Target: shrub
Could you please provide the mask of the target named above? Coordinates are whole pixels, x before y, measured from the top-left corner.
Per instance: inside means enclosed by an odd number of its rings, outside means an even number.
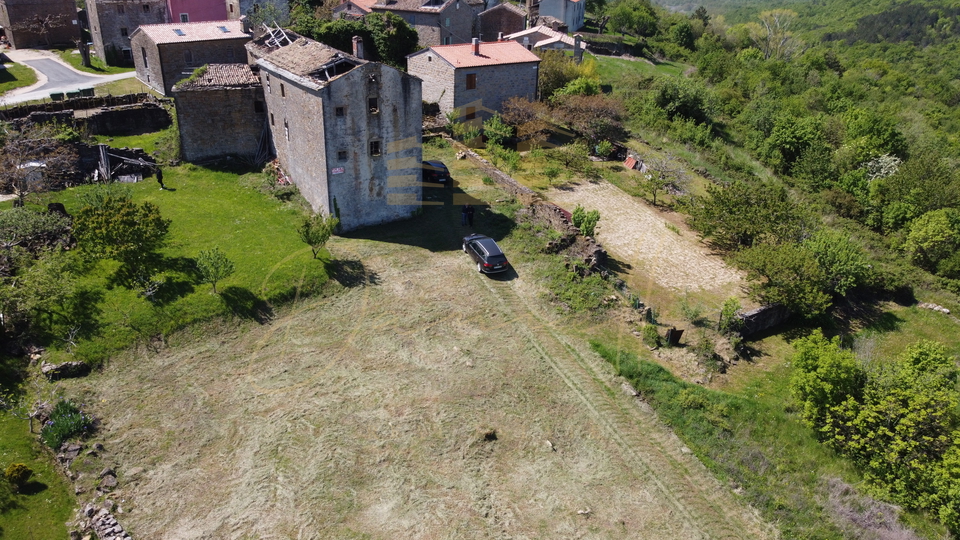
[[[70,402],[65,400],[60,400],[56,405],[48,421],[41,430],[41,438],[46,445],[54,450],[59,449],[66,440],[83,434],[92,430],[93,426],[92,418],[86,415],[78,408]]]
[[[661,337],[657,329],[657,327],[651,324],[644,325],[641,332],[642,336],[642,340],[644,344],[650,347],[659,347],[661,344]]]
[[[593,236],[597,224],[600,218],[600,214],[598,210],[586,211],[582,206],[578,205],[577,206],[572,213],[571,220],[573,225],[579,229],[584,236]]]
[[[18,492],[27,482],[34,472],[28,466],[22,463],[12,463],[4,470],[4,476],[7,482]]]

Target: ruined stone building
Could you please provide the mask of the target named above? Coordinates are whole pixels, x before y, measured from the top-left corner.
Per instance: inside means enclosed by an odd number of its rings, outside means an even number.
[[[512,97],[524,97],[531,100],[536,99],[538,74],[540,58],[515,41],[483,42],[475,40],[470,44],[438,46],[430,47],[407,56],[407,68],[409,73],[423,80],[423,99],[430,103],[438,103],[441,112],[445,114],[456,109],[463,120],[480,122],[500,110],[503,102]]]
[[[422,116],[421,81],[389,66],[363,60],[362,44],[356,37],[353,55],[287,31],[277,30],[250,42],[247,48],[259,71],[274,150],[281,166],[316,212],[337,214],[344,231],[410,217],[420,206],[422,191],[420,180]]]
[[[477,37],[479,32],[478,14],[486,8],[484,0],[344,0],[333,10],[334,18],[349,17],[359,17],[372,12],[391,12],[402,18],[418,32],[420,47],[445,44],[469,43],[473,37]]]
[[[181,143],[182,156],[186,161],[197,162],[229,156],[235,156],[252,161],[269,152],[269,136],[263,90],[259,76],[245,63],[229,64],[209,64],[204,72],[198,76],[179,82],[172,90],[176,105]]]
[[[501,34],[505,35],[521,31],[526,28],[527,18],[526,11],[516,5],[508,3],[503,3],[488,9],[479,14],[479,36],[482,41],[498,41]]]
[[[252,33],[245,31],[243,20],[161,24],[140,26],[131,36],[131,44],[138,79],[162,94],[168,95],[174,85],[181,80],[190,76],[197,67],[213,63],[243,63],[246,59],[245,44],[253,38]]]
[[[16,49],[44,47],[59,44],[72,44],[80,37],[75,0],[0,0],[0,28],[12,47]],[[46,32],[40,31],[35,24],[38,20],[49,16],[51,22]]]
[[[169,23],[166,0],[88,0],[87,5],[90,29],[96,55],[110,65],[125,66],[133,66],[134,62],[131,45],[131,35],[141,25]]]

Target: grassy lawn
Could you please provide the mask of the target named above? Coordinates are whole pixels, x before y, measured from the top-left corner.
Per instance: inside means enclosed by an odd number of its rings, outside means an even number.
[[[143,83],[139,79],[133,78],[129,78],[98,85],[94,86],[95,95],[99,96],[112,95],[121,95],[141,93],[150,93],[158,97],[161,97],[155,91]]]
[[[605,57],[594,57],[597,63],[597,71],[603,84],[610,84],[618,81],[629,74],[635,74],[645,76],[661,75],[674,76],[680,76],[689,66],[676,62],[663,62],[655,64],[643,59],[630,60],[622,58]]]
[[[15,63],[5,64],[4,69],[0,69],[0,95],[14,89],[29,86],[37,82],[37,77],[35,72],[30,68],[24,65]]]
[[[23,463],[33,470],[31,482],[27,484],[25,493],[15,495],[15,507],[9,511],[0,513],[0,537],[10,539],[61,540],[67,537],[64,523],[72,518],[76,502],[69,485],[56,471],[51,456],[36,443],[36,435],[29,433],[28,423],[5,412],[0,412],[0,465],[4,470],[10,463]]]
[[[91,67],[82,66],[82,58],[77,49],[56,49],[55,51],[61,58],[65,62],[77,70],[98,75],[105,75],[130,72],[135,68],[109,66],[101,59],[91,55]]]

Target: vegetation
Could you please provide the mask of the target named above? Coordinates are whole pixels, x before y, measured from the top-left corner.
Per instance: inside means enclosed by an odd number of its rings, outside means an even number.
[[[212,284],[212,293],[217,294],[217,283],[231,276],[235,271],[235,266],[217,246],[210,250],[201,250],[197,256],[197,268],[201,282]]]
[[[0,94],[5,93],[14,89],[34,85],[37,81],[37,77],[35,72],[30,68],[22,64],[8,63],[0,70]]]
[[[57,403],[51,413],[50,418],[41,429],[41,438],[48,447],[58,451],[64,442],[87,434],[93,429],[93,419],[85,414],[75,405],[69,401],[61,399]]]
[[[303,242],[310,246],[315,260],[318,257],[319,253],[333,234],[339,225],[339,219],[333,215],[324,216],[321,212],[305,218],[298,230],[298,234]]]

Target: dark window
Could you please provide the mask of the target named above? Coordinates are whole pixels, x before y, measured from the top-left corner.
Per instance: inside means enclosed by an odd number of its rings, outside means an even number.
[[[281,83],[280,86],[281,93],[281,97],[285,97],[285,87],[283,83]]]
[[[120,14],[124,14],[125,12],[125,6],[123,5],[117,5],[117,13]]]
[[[348,157],[348,155],[347,151],[340,150],[342,151],[338,151],[338,160],[341,161],[346,161]]]
[[[265,74],[266,85],[267,87],[268,93],[272,93],[271,83],[269,74]]]
[[[180,21],[181,23],[185,23],[189,22],[189,15],[186,13],[181,13],[180,16]]]
[[[231,4],[229,6],[229,12],[232,13],[234,12],[234,6],[235,5]]]
[[[142,11],[146,13],[146,12],[150,12],[150,5],[146,4],[143,4],[142,7]]]
[[[372,98],[368,98],[368,106],[370,113],[375,113],[379,112],[378,103],[378,98],[374,97]]]
[[[466,74],[466,89],[469,90],[476,89],[477,79],[477,74]]]
[[[187,66],[189,66],[193,64],[193,59],[191,50],[187,49],[183,51],[183,53],[184,61]]]
[[[270,113],[270,121],[271,125],[275,125],[274,117],[273,113]]]
[[[381,156],[381,141],[370,141],[370,156]]]
[[[148,61],[146,52],[144,47],[141,47],[142,58],[143,60],[145,70],[146,69],[148,68]]]
[[[467,120],[471,120],[476,118],[476,108],[474,107],[468,107],[466,108],[466,112],[465,119]]]
[[[345,111],[344,107],[336,107],[335,110],[335,116],[340,117],[346,116],[345,115]]]
[[[126,28],[121,27],[120,30],[120,35],[123,37],[127,37],[128,35],[128,29]]]
[[[122,51],[123,60],[128,62],[132,62],[133,61],[132,50],[128,48],[123,48]]]
[[[262,101],[258,100],[254,101],[254,109],[256,113],[260,113],[264,112],[264,105]]]

